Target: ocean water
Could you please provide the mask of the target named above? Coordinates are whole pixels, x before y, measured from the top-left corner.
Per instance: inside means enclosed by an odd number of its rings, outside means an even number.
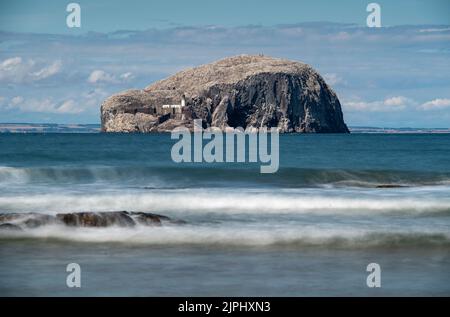
[[[23,212],[55,213],[85,211],[139,211],[156,213],[183,220],[186,224],[168,224],[160,227],[110,228],[70,228],[52,225],[21,231],[0,231],[0,295],[59,296],[276,296],[345,295],[365,296],[396,295],[450,295],[450,134],[432,134],[280,135],[280,170],[274,174],[259,174],[260,163],[185,163],[177,164],[171,161],[170,150],[174,143],[169,134],[0,134],[0,213]],[[73,262],[81,265],[81,288],[67,288],[66,283],[66,265]],[[366,266],[373,261],[381,266],[381,288],[368,288]]]

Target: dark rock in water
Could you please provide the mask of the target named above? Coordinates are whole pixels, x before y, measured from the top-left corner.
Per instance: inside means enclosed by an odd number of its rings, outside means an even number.
[[[7,230],[16,231],[20,231],[23,229],[19,226],[14,224],[8,223],[4,223],[0,224],[0,230]]]
[[[50,215],[43,214],[37,213],[7,213],[3,214],[0,214],[0,224],[10,222],[20,223],[24,225],[24,226],[28,228],[32,228],[52,223],[55,223],[56,220],[54,216]]]
[[[4,223],[6,222],[13,221],[27,217],[27,215],[31,215],[28,213],[7,213],[3,214],[0,214],[0,223]]]
[[[36,213],[31,216],[23,222],[26,227],[29,228],[34,228],[45,225],[51,224],[55,224],[57,221],[54,216],[43,214],[38,214]]]
[[[319,74],[307,64],[264,56],[254,56],[242,55],[221,60],[213,63],[182,71],[166,79],[157,82],[142,90],[130,90],[113,95],[104,101],[101,107],[102,132],[166,132],[180,126],[184,126],[193,129],[193,119],[201,119],[204,128],[215,127],[222,129],[240,127],[251,130],[262,127],[275,127],[282,133],[292,132],[345,133],[350,132],[344,122],[340,103],[336,95]]]
[[[392,184],[379,184],[381,185],[377,185],[376,188],[399,188],[408,187],[404,185]]]
[[[135,223],[126,212],[101,212],[97,213],[93,212],[82,212],[78,213],[58,214],[55,216],[58,220],[69,226],[84,227],[105,227],[114,226],[127,227],[131,227],[135,225]]]
[[[125,227],[133,227],[137,225],[154,226],[161,226],[163,222],[167,222],[176,224],[180,224],[185,222],[174,220],[165,216],[150,213],[119,211],[117,212],[88,212],[66,213],[60,213],[55,216],[51,215],[36,213],[18,213],[0,214],[0,225],[4,229],[10,229],[14,227],[21,228],[21,226],[28,228],[34,228],[46,225],[55,224],[60,224],[73,227],[108,227],[112,226]]]
[[[132,218],[140,224],[147,225],[161,225],[164,221],[169,223],[176,224],[186,224],[186,222],[182,220],[174,220],[166,216],[155,214],[140,212],[129,212],[128,214],[132,216]]]
[[[152,214],[140,212],[132,212],[134,213],[129,213],[133,218],[136,221],[140,224],[147,225],[156,225],[160,226],[161,224],[161,219],[168,220],[170,219],[168,217]]]

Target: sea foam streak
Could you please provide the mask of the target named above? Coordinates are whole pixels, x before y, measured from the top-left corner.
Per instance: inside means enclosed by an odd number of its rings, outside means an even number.
[[[269,246],[273,245],[298,247],[307,246],[330,246],[350,248],[371,247],[429,246],[444,247],[450,247],[450,233],[430,228],[427,232],[408,230],[391,231],[378,229],[342,227],[330,228],[323,226],[310,225],[298,226],[244,226],[240,225],[231,227],[212,225],[208,226],[202,225],[196,225],[153,227],[120,228],[116,227],[104,228],[72,228],[53,225],[17,232],[0,232],[0,240],[31,239],[38,239],[101,243],[117,243],[155,245],[193,245],[216,246]]]
[[[303,214],[307,213],[348,215],[363,214],[430,214],[450,215],[450,197],[428,197],[428,192],[411,191],[405,196],[406,189],[402,189],[399,195],[395,195],[395,191],[372,194],[374,190],[367,191],[345,192],[334,190],[309,191],[305,190],[229,190],[180,189],[178,190],[158,190],[134,192],[109,192],[94,194],[72,194],[68,193],[12,195],[0,197],[0,212],[44,212],[49,213],[87,211],[112,211],[117,210],[140,211],[158,213],[216,213],[239,214],[243,213],[268,214]],[[443,188],[443,195],[448,188]]]

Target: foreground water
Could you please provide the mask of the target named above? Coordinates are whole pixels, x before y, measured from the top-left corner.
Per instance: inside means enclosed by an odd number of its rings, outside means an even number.
[[[59,134],[0,134],[0,213],[17,212],[54,213],[84,211],[115,211],[120,210],[152,212],[187,221],[185,225],[167,225],[160,227],[112,228],[74,228],[47,226],[16,232],[0,231],[0,295],[269,295],[275,296],[306,295],[450,295],[450,135],[374,135],[364,134],[342,135],[280,135],[280,170],[274,174],[259,174],[259,164],[174,164],[170,157],[170,150],[175,141],[169,135]],[[82,286],[79,290],[66,288],[66,265],[72,261],[82,266]],[[374,290],[366,286],[366,265],[372,262],[380,263],[382,270],[382,287]]]

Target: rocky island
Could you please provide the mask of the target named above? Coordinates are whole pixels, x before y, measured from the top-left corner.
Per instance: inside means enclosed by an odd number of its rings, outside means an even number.
[[[277,127],[281,133],[297,132],[306,133],[348,133],[349,131],[344,121],[340,103],[336,95],[319,74],[310,66],[304,63],[258,55],[240,55],[179,72],[168,78],[157,82],[141,90],[128,90],[114,95],[106,99],[101,106],[101,114],[102,132],[168,132],[177,127],[184,126],[193,129],[193,119],[201,119],[203,128],[216,127],[224,130],[229,127],[241,127],[245,129],[265,127]]]

